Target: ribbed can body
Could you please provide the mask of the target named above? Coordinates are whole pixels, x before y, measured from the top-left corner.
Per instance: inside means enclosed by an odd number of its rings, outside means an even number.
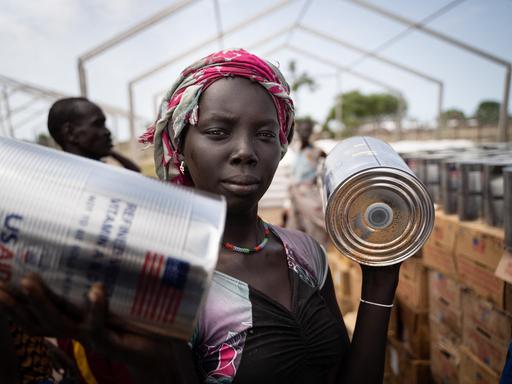
[[[444,213],[449,214],[456,214],[458,210],[457,206],[458,198],[457,196],[459,188],[460,179],[459,172],[457,167],[456,160],[447,160],[442,163],[441,170],[441,185],[442,205]]]
[[[423,183],[419,180],[395,151],[387,144],[374,138],[366,137],[353,137],[338,144],[327,156],[321,177],[327,230],[333,242],[342,254],[362,264],[380,266],[398,263],[415,254],[427,239],[432,231],[434,216],[434,207],[432,199]]]
[[[113,318],[121,318],[124,323],[137,329],[188,340],[192,332],[196,315],[207,292],[216,263],[225,220],[226,205],[223,199],[149,179],[139,174],[61,152],[0,137],[0,279],[17,285],[21,276],[32,271],[39,273],[48,286],[57,294],[78,305],[83,304],[85,296],[92,283],[101,282],[105,286]]]
[[[483,160],[469,160],[459,162],[457,165],[460,180],[457,206],[459,219],[465,221],[477,220],[482,217],[483,209]]]
[[[508,166],[512,166],[512,160],[502,159],[486,161],[483,165],[483,219],[488,225],[503,228],[504,224],[504,219],[507,214],[504,208],[504,201],[505,197],[504,188],[504,175],[503,170]]]

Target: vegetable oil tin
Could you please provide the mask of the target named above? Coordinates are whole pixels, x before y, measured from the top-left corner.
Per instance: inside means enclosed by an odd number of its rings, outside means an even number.
[[[362,264],[376,266],[383,266],[398,263],[415,254],[428,238],[432,230],[434,221],[434,205],[432,199],[423,183],[419,180],[395,151],[387,144],[374,138],[366,137],[352,137],[340,143],[330,152],[325,161],[321,178],[325,211],[326,228],[333,242],[342,254]]]
[[[483,216],[484,220],[488,225],[503,228],[504,224],[504,219],[506,212],[504,209],[504,200],[505,196],[504,191],[504,177],[503,170],[508,166],[512,166],[512,158],[498,158],[487,161],[483,165]]]
[[[457,206],[459,219],[463,221],[470,221],[479,219],[483,213],[483,189],[482,185],[483,181],[483,162],[486,160],[481,159],[475,160],[464,160],[457,163],[457,167],[460,180]]]
[[[55,293],[78,305],[82,305],[92,283],[101,282],[105,287],[113,320],[122,320],[124,324],[137,330],[185,339],[190,339],[198,311],[206,295],[216,263],[226,215],[226,204],[222,198],[159,182],[129,171],[58,151],[5,138],[0,139],[0,280],[16,285],[25,273],[35,271]]]

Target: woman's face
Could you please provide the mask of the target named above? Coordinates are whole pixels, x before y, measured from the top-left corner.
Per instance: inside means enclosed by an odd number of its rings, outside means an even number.
[[[228,209],[232,212],[254,208],[269,186],[280,160],[279,126],[276,109],[271,97],[263,87],[247,79],[234,77],[218,80],[206,89],[199,102],[199,120],[197,126],[191,126],[186,133],[183,150],[185,162],[194,184],[198,189],[223,195],[227,198]]]

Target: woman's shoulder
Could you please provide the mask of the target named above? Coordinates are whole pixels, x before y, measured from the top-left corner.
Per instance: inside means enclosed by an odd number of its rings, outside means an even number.
[[[315,282],[315,286],[319,289],[322,288],[328,273],[328,263],[325,249],[313,238],[309,235],[303,232],[296,230],[272,225],[271,229],[281,240],[284,244],[289,262],[294,262],[300,267],[306,270],[311,276]]]

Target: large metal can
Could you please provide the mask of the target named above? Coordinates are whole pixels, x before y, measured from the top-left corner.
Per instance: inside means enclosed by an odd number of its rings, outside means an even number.
[[[450,159],[442,162],[441,175],[441,189],[442,203],[441,203],[444,213],[449,214],[457,214],[457,208],[458,192],[460,180],[459,172],[457,166],[457,159]]]
[[[487,161],[483,165],[483,216],[484,220],[488,225],[498,227],[503,227],[506,214],[504,207],[504,178],[503,169],[508,166],[512,166],[512,158],[500,157]]]
[[[217,260],[225,219],[226,205],[224,199],[153,180],[132,172],[54,150],[0,137],[0,279],[16,285],[24,274],[31,271],[37,272],[55,293],[78,305],[83,304],[86,293],[93,282],[102,282],[106,289],[113,321],[120,320],[126,325],[137,330],[185,339],[190,339],[196,315],[206,295]]]
[[[366,137],[352,137],[340,143],[330,152],[325,161],[321,178],[324,202],[326,227],[330,237],[341,253],[362,264],[376,266],[391,265],[402,261],[416,253],[428,238],[432,230],[434,221],[434,207],[432,199],[424,185],[414,174],[396,152],[387,144],[374,138]]]
[[[457,167],[460,180],[457,206],[459,219],[463,221],[469,221],[476,220],[482,217],[483,209],[483,164],[485,160],[481,158],[477,160],[462,160],[457,163]]]

